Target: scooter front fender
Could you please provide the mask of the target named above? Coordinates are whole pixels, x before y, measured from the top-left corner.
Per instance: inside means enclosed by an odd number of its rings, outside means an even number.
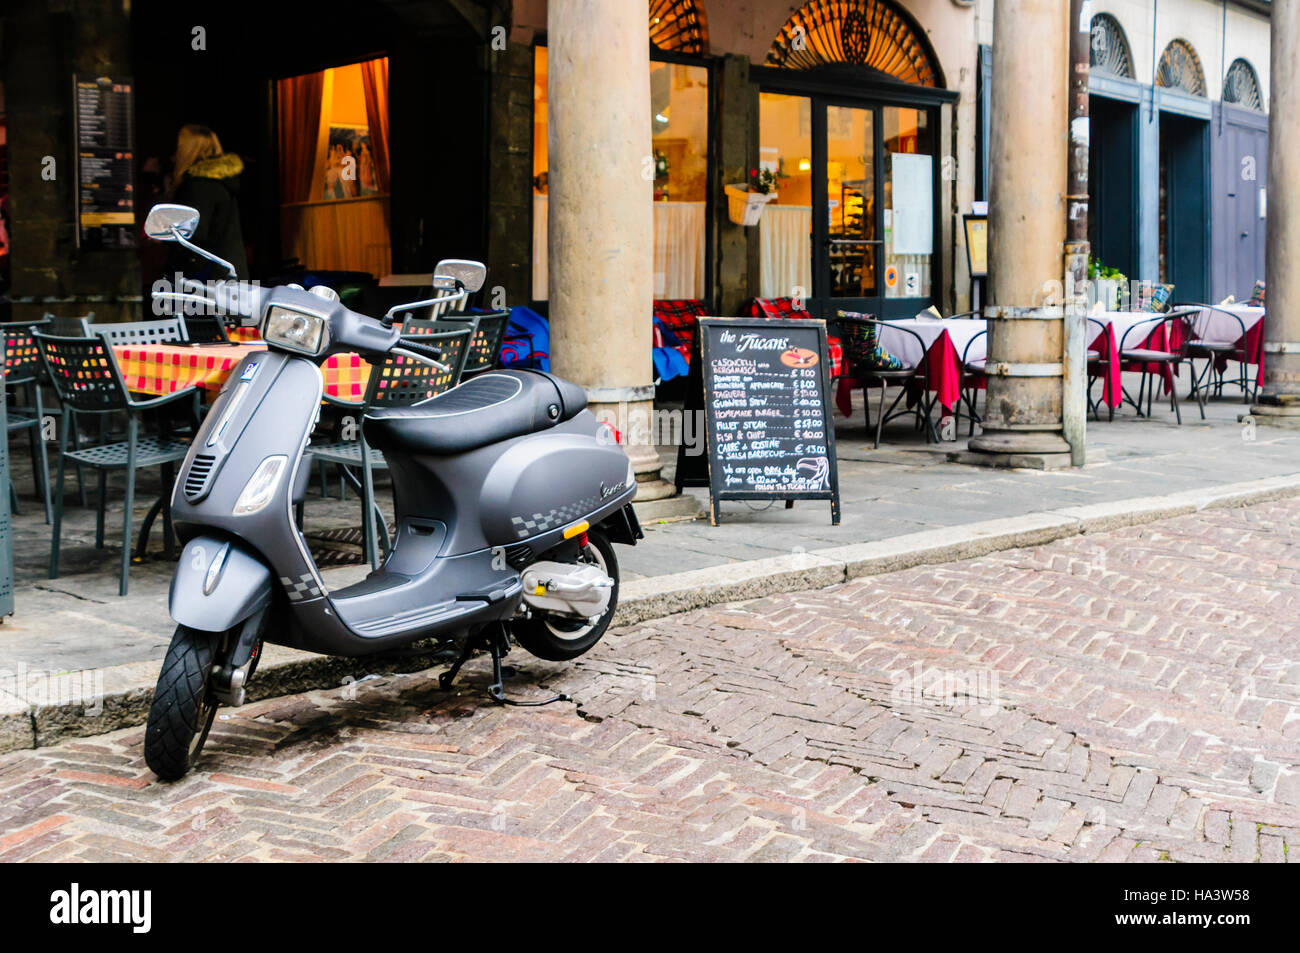
[[[186,543],[171,584],[169,598],[169,615],[179,624],[203,631],[223,633],[270,605],[273,579],[271,571],[261,558],[236,539],[224,539],[213,536],[198,536]]]

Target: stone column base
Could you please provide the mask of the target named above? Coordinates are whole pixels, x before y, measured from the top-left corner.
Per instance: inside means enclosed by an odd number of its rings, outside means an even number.
[[[948,455],[949,461],[971,465],[1006,468],[1054,469],[1072,466],[1071,449],[1059,431],[1018,431],[987,431],[969,440],[967,451],[954,451]]]
[[[995,453],[968,450],[951,452],[946,456],[949,462],[993,468],[1005,468],[1051,470],[1072,467],[1072,457],[1070,453]]]
[[[1300,429],[1300,395],[1264,395],[1259,402],[1251,407],[1250,416],[1257,425],[1273,426],[1288,429]]]

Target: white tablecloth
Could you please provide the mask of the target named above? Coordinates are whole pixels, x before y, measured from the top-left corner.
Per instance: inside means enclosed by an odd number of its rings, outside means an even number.
[[[1247,305],[1233,304],[1204,309],[1195,317],[1197,338],[1206,343],[1234,345],[1243,337],[1242,329],[1248,332],[1265,317],[1265,308]],[[1233,315],[1241,319],[1241,324],[1234,320]]]
[[[1109,311],[1090,316],[1102,325],[1111,327],[1117,347],[1123,342],[1123,347],[1130,349],[1140,347],[1150,335],[1168,315],[1141,311]],[[1088,321],[1086,327],[1086,339],[1090,349],[1103,330],[1093,321]],[[1130,333],[1128,332],[1139,325],[1145,325]]]
[[[881,327],[880,343],[886,350],[910,366],[917,365],[944,331],[948,332],[958,359],[962,358],[968,345],[988,327],[985,319],[962,319],[948,320],[913,318],[889,322]],[[972,363],[985,361],[987,351],[987,334],[971,345],[967,360]],[[923,345],[913,336],[900,330],[905,329],[915,332],[922,339]]]

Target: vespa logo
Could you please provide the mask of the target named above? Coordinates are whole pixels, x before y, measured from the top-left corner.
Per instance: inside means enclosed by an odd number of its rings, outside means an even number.
[[[608,498],[623,489],[624,484],[620,483],[612,487],[607,487],[603,481],[600,483],[600,497],[602,501]]]

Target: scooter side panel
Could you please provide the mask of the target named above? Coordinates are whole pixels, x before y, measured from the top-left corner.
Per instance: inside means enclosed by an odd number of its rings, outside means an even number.
[[[628,501],[636,491],[627,456],[618,445],[600,440],[601,423],[586,411],[546,431],[508,440],[454,457],[416,457],[390,453],[388,461],[400,506],[398,516],[439,520],[449,528],[442,556],[460,556],[488,548],[498,548],[553,535],[558,542],[565,527],[584,519],[596,522]]]
[[[490,471],[481,491],[481,519],[485,536],[497,544],[512,544],[565,528],[598,513],[605,504],[622,496],[635,481],[626,454],[615,444],[604,445],[587,433],[555,430],[523,441],[503,452]]]

